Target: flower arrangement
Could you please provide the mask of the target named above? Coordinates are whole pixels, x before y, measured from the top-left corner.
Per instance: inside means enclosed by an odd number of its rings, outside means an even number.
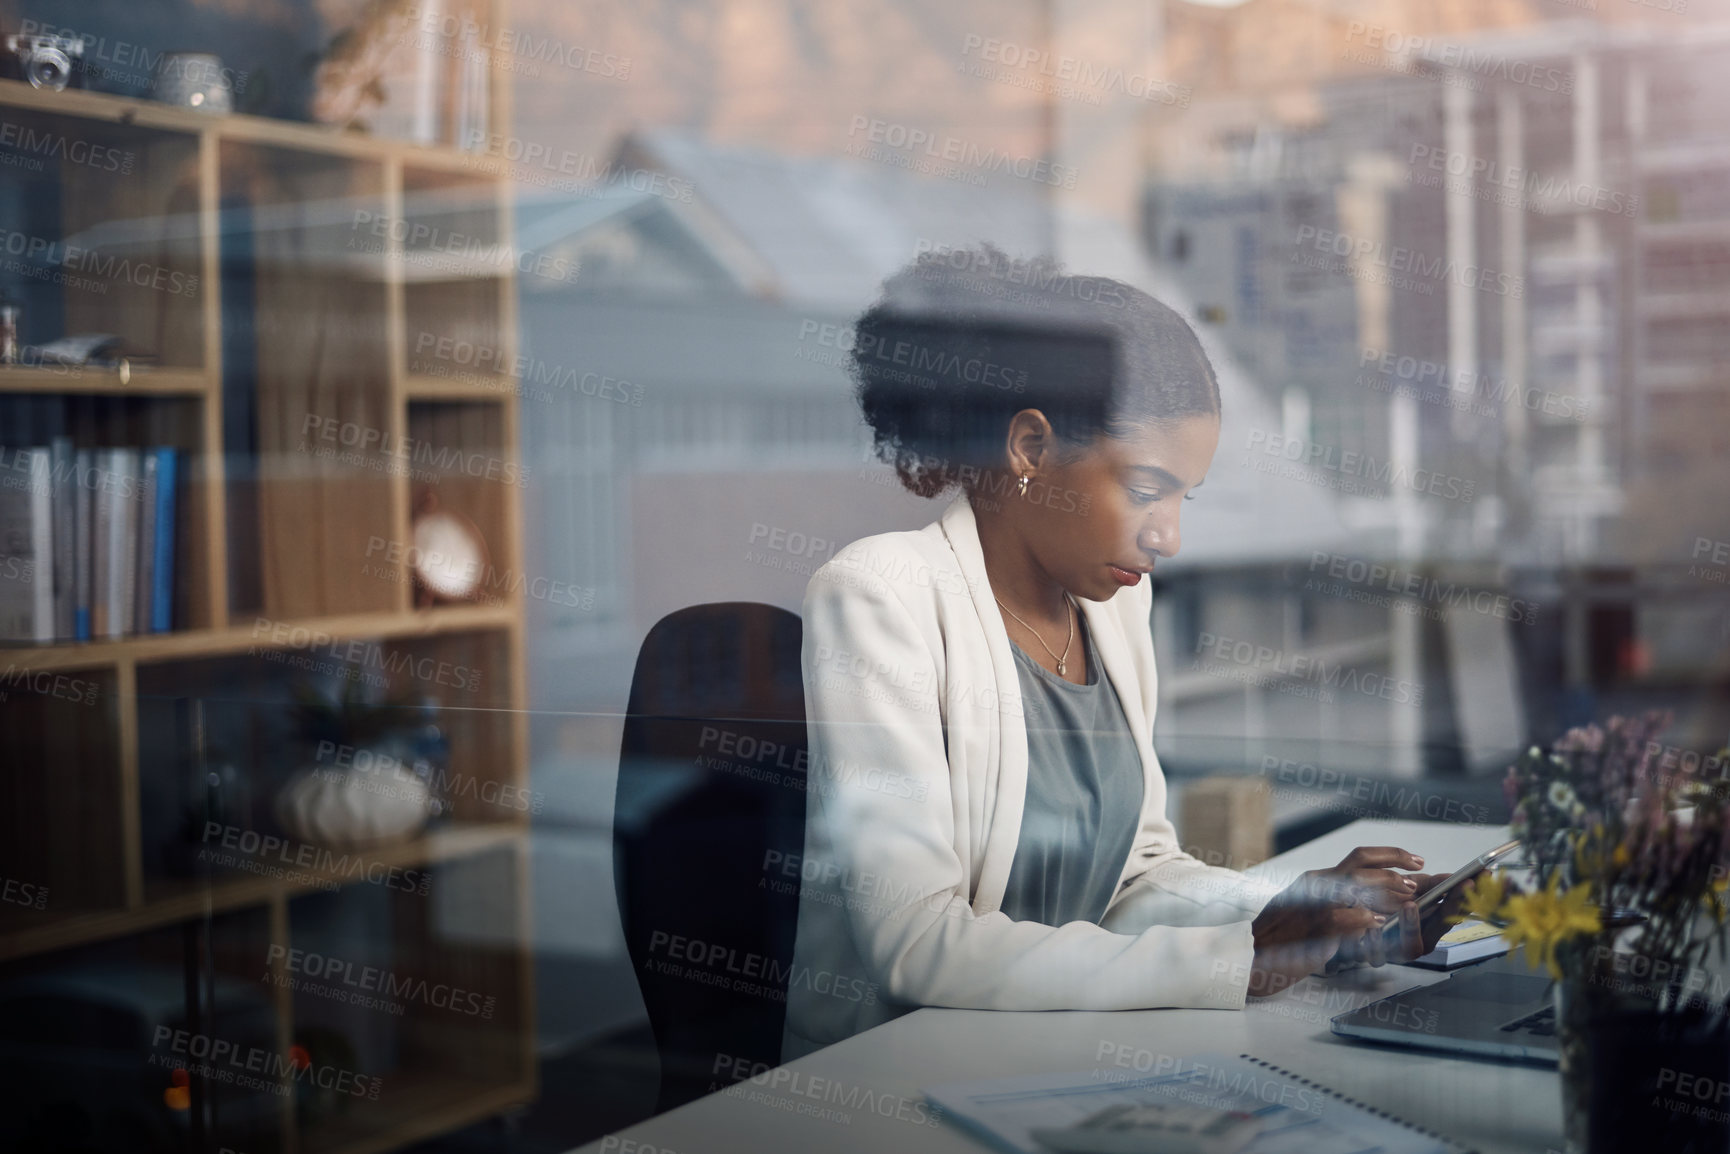
[[[1700,1003],[1684,994],[1712,945],[1724,957],[1727,869],[1730,846],[1730,759],[1685,753],[1657,740],[1672,718],[1655,710],[1637,718],[1613,717],[1604,725],[1570,729],[1547,754],[1534,745],[1509,770],[1503,786],[1512,809],[1511,831],[1523,844],[1530,877],[1523,889],[1508,869],[1481,876],[1466,889],[1462,915],[1497,925],[1533,967],[1545,966],[1554,978],[1578,978],[1626,989],[1611,973],[1614,943],[1644,960],[1634,973],[1653,979],[1645,990],[1665,1010]],[[1633,931],[1632,941],[1617,942],[1625,931]],[[1715,1009],[1725,1008],[1714,987]]]

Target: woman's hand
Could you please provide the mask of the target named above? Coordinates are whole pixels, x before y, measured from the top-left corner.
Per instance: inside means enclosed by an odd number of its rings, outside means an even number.
[[[1360,962],[1377,967],[1390,961],[1399,962],[1409,961],[1433,950],[1441,937],[1451,928],[1450,917],[1458,912],[1463,903],[1466,888],[1462,885],[1451,891],[1438,906],[1431,909],[1419,920],[1414,899],[1405,903],[1395,916],[1400,920],[1396,938],[1384,938],[1385,925],[1358,937],[1343,942],[1337,956],[1342,963]],[[1445,874],[1411,874],[1410,879],[1416,883],[1414,898],[1445,879]]]
[[[1393,871],[1422,868],[1423,859],[1395,847],[1358,847],[1333,869],[1308,871],[1268,903],[1252,924],[1255,952],[1248,987],[1250,997],[1263,997],[1275,994],[1325,966],[1347,942],[1346,960],[1368,960],[1368,951],[1379,947],[1382,915],[1415,916],[1411,901],[1420,891],[1420,881]],[[1414,924],[1407,947],[1420,935]]]

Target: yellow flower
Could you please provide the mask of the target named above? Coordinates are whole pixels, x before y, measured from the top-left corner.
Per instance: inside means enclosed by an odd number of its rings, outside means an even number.
[[[1506,886],[1502,875],[1493,872],[1482,874],[1467,884],[1462,905],[1463,913],[1455,916],[1450,920],[1456,923],[1470,918],[1499,925],[1503,918],[1502,908],[1506,894]]]
[[[1708,911],[1717,923],[1722,925],[1726,917],[1726,902],[1725,895],[1726,889],[1730,887],[1730,878],[1719,880],[1711,884],[1704,896]]]
[[[1577,834],[1573,840],[1575,873],[1577,877],[1603,879],[1612,872],[1627,868],[1632,859],[1628,846],[1623,842],[1610,847],[1605,844],[1605,832],[1601,823],[1594,825],[1591,831]]]
[[[1571,937],[1581,934],[1595,934],[1601,930],[1600,912],[1590,901],[1590,886],[1583,884],[1572,887],[1564,893],[1559,892],[1560,877],[1555,877],[1546,890],[1531,894],[1515,895],[1507,900],[1506,915],[1508,923],[1504,933],[1512,949],[1526,948],[1528,966],[1546,965],[1552,976],[1559,979],[1563,976],[1556,955],[1556,947]]]

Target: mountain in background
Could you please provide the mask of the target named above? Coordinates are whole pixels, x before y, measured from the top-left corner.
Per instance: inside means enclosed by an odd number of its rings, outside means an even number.
[[[884,0],[606,0],[578,5],[516,1],[508,20],[533,45],[550,40],[614,59],[624,70],[521,60],[514,87],[516,133],[527,140],[601,160],[634,128],[676,128],[725,144],[744,144],[791,155],[842,155],[868,141],[872,120],[890,131],[925,132],[935,141],[1023,156],[1046,156],[1048,131],[1056,135],[1054,158],[1080,174],[1071,194],[1125,223],[1134,217],[1136,188],[1149,168],[1179,164],[1208,150],[1204,137],[1235,123],[1299,125],[1319,114],[1315,85],[1345,76],[1374,74],[1386,34],[1449,39],[1558,21],[1585,19],[1683,29],[1730,11],[1730,0],[1690,0],[1685,15],[1622,0],[1251,0],[1230,9],[1175,0],[1056,2],[1048,10],[1058,35],[1047,74],[1059,59],[1119,81],[1077,85],[1047,102],[1039,65],[1010,63],[1044,41],[1045,7],[1029,2]],[[1182,101],[1137,99],[1124,92],[1123,76],[1136,76],[1184,93]],[[1163,131],[1187,119],[1177,133],[1194,141],[1176,150],[1159,145]],[[998,61],[981,59],[987,43],[996,41]]]
[[[999,67],[1003,80],[970,75],[964,66],[980,63],[980,40],[1034,49],[1042,41],[1040,5],[977,0],[615,0],[576,4],[515,1],[508,22],[537,41],[547,37],[630,61],[627,79],[548,63],[517,74],[515,120],[520,135],[561,148],[604,153],[624,132],[639,126],[685,128],[714,139],[793,153],[842,153],[859,137],[849,131],[860,116],[1022,153],[1038,153],[1042,143],[1041,104],[1036,68]],[[1254,0],[1229,9],[1171,0],[1160,3],[1060,3],[1051,6],[1059,37],[1057,52],[1101,68],[1128,67],[1190,88],[1196,98],[1238,95],[1280,108],[1302,107],[1304,89],[1319,80],[1373,70],[1351,59],[1350,48],[1368,45],[1359,24],[1417,36],[1462,37],[1476,32],[1580,18],[1681,27],[1730,8],[1730,0],[1691,0],[1684,15],[1618,0],[1591,0],[1597,9],[1554,0]],[[1057,101],[1068,120],[1086,121],[1127,107],[1166,113],[1169,106],[1082,87],[1077,98]]]

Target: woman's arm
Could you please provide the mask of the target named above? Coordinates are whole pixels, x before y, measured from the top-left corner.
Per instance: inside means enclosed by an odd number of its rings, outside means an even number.
[[[1101,924],[1120,932],[1134,932],[1153,924],[1206,926],[1253,920],[1282,887],[1231,869],[1208,865],[1177,848],[1174,834],[1170,837],[1171,852],[1162,855],[1123,885],[1108,907]]]
[[[945,690],[938,616],[917,604],[933,592],[920,588],[913,599],[924,623],[893,586],[844,553],[818,572],[805,601],[805,680],[812,745],[807,857],[818,873],[836,880],[859,957],[896,1001],[967,1008],[1110,1010],[1161,1006],[1242,1006],[1254,949],[1247,919],[1221,925],[1149,926],[1126,934],[1081,921],[1058,927],[1011,920],[1006,914],[975,915],[956,843],[959,814],[973,837],[981,839],[995,798],[968,796],[968,781],[951,776],[946,733],[937,695]],[[951,726],[999,724],[994,711],[957,710],[948,719]],[[978,846],[959,847],[976,862]],[[947,686],[953,697],[969,687]]]
[[[1206,864],[1181,848],[1174,827],[1164,811],[1163,803],[1148,807],[1132,848],[1130,875],[1109,905],[1102,924],[1130,933],[1152,924],[1183,925],[1216,925],[1254,919],[1283,886],[1227,868]],[[1147,771],[1160,776],[1164,795],[1162,770],[1155,755]]]
[[[1229,869],[1205,864],[1182,849],[1166,810],[1167,790],[1156,752],[1146,770],[1158,783],[1157,795],[1145,810],[1131,850],[1127,879],[1108,907],[1102,924],[1122,932],[1136,932],[1150,925],[1217,925],[1254,919],[1282,887]],[[1145,581],[1115,597],[1142,691],[1142,703],[1150,741],[1158,700],[1156,664],[1151,632],[1152,582]]]

